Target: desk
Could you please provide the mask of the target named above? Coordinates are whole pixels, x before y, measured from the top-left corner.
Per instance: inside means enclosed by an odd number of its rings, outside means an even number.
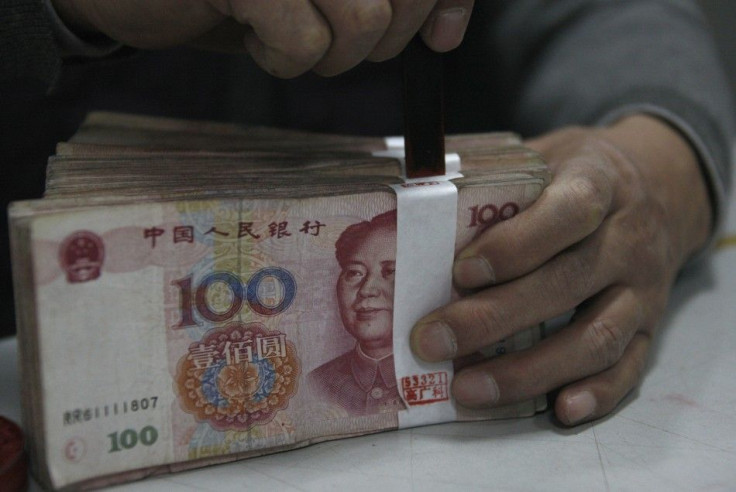
[[[634,490],[695,491],[736,490],[736,240],[725,241],[705,266],[685,273],[676,286],[652,354],[644,383],[608,418],[570,430],[555,426],[549,412],[525,419],[476,423],[438,425],[324,443],[280,454],[171,475],[166,475],[114,488],[120,491],[174,491],[277,490],[281,491],[368,490],[531,490],[602,491]],[[19,388],[15,338],[0,341],[0,414],[20,422]],[[730,202],[728,237],[736,236],[736,200]],[[30,490],[40,490],[33,483]]]

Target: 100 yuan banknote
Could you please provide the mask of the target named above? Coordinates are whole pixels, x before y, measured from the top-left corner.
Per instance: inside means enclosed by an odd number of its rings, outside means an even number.
[[[36,365],[24,364],[23,378],[35,394],[25,416],[38,430],[31,449],[37,474],[45,484],[57,487],[102,477],[103,483],[144,475],[167,465],[194,466],[286,449],[316,441],[397,428],[397,415],[413,402],[450,399],[448,381],[439,374],[397,382],[392,349],[393,281],[396,259],[396,196],[388,188],[386,192],[295,199],[211,199],[120,205],[43,213],[27,219],[32,275],[32,314],[25,316],[20,334],[21,359],[39,361]],[[485,228],[528,207],[542,191],[543,180],[530,179],[512,183],[461,188],[458,199],[455,245],[457,251]],[[458,419],[494,417],[493,410],[481,415],[458,412]],[[499,352],[515,349],[513,338],[495,348]],[[21,203],[13,210],[18,218],[25,214]]]

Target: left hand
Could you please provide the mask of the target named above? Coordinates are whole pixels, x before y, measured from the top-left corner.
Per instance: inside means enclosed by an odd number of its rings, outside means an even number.
[[[677,273],[686,260],[706,242],[711,228],[711,211],[706,186],[693,150],[681,134],[658,118],[634,114],[607,128],[573,128],[560,130],[526,144],[545,156],[554,176],[551,184],[528,210],[485,231],[457,256],[454,271],[456,285],[466,288],[483,288],[472,295],[439,309],[419,321],[411,335],[412,348],[419,357],[430,362],[462,357],[527,328],[576,308],[570,324],[528,350],[507,354],[467,367],[457,373],[451,390],[461,406],[480,407],[510,404],[560,389],[555,404],[556,416],[565,425],[574,425],[606,415],[637,385],[643,373],[649,348]]]

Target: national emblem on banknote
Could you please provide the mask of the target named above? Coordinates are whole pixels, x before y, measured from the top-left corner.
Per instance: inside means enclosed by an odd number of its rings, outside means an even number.
[[[104,257],[104,246],[102,240],[95,234],[89,231],[77,231],[66,238],[59,249],[59,259],[62,267],[66,274],[68,283],[79,283],[93,280],[99,277],[100,275]]]

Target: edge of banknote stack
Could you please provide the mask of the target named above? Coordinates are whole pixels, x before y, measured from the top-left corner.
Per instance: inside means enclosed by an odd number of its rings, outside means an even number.
[[[44,199],[13,203],[9,210],[24,423],[34,477],[46,488],[93,488],[150,476],[297,448],[318,442],[399,428],[398,409],[422,390],[433,390],[435,397],[449,399],[446,380],[404,389],[398,402],[372,392],[381,406],[374,410],[347,408],[310,397],[312,375],[323,361],[308,346],[331,346],[333,335],[321,332],[340,321],[332,280],[339,272],[333,244],[344,231],[390,212],[396,197],[390,185],[401,185],[401,160],[386,154],[392,140],[107,113],[91,113],[70,141],[58,144],[56,155],[49,159]],[[462,175],[452,180],[458,191],[456,251],[489,227],[530,206],[552,178],[542,158],[509,132],[447,136],[446,151],[459,155]],[[457,421],[530,416],[546,407],[545,397],[507,407],[481,411],[457,408]],[[534,327],[485,350],[485,358],[529,347],[543,336],[543,327]],[[237,405],[248,418],[229,415],[227,424],[215,419],[209,409]],[[173,247],[179,248],[188,267],[176,264]],[[184,274],[206,265],[207,278]],[[307,305],[324,307],[324,314],[308,312]],[[297,262],[290,251],[308,251]],[[218,388],[196,386],[199,378]],[[220,352],[206,354],[204,349],[218,345]],[[276,296],[271,304],[258,296]],[[330,278],[324,292],[315,292]],[[235,375],[225,381],[224,370]]]

